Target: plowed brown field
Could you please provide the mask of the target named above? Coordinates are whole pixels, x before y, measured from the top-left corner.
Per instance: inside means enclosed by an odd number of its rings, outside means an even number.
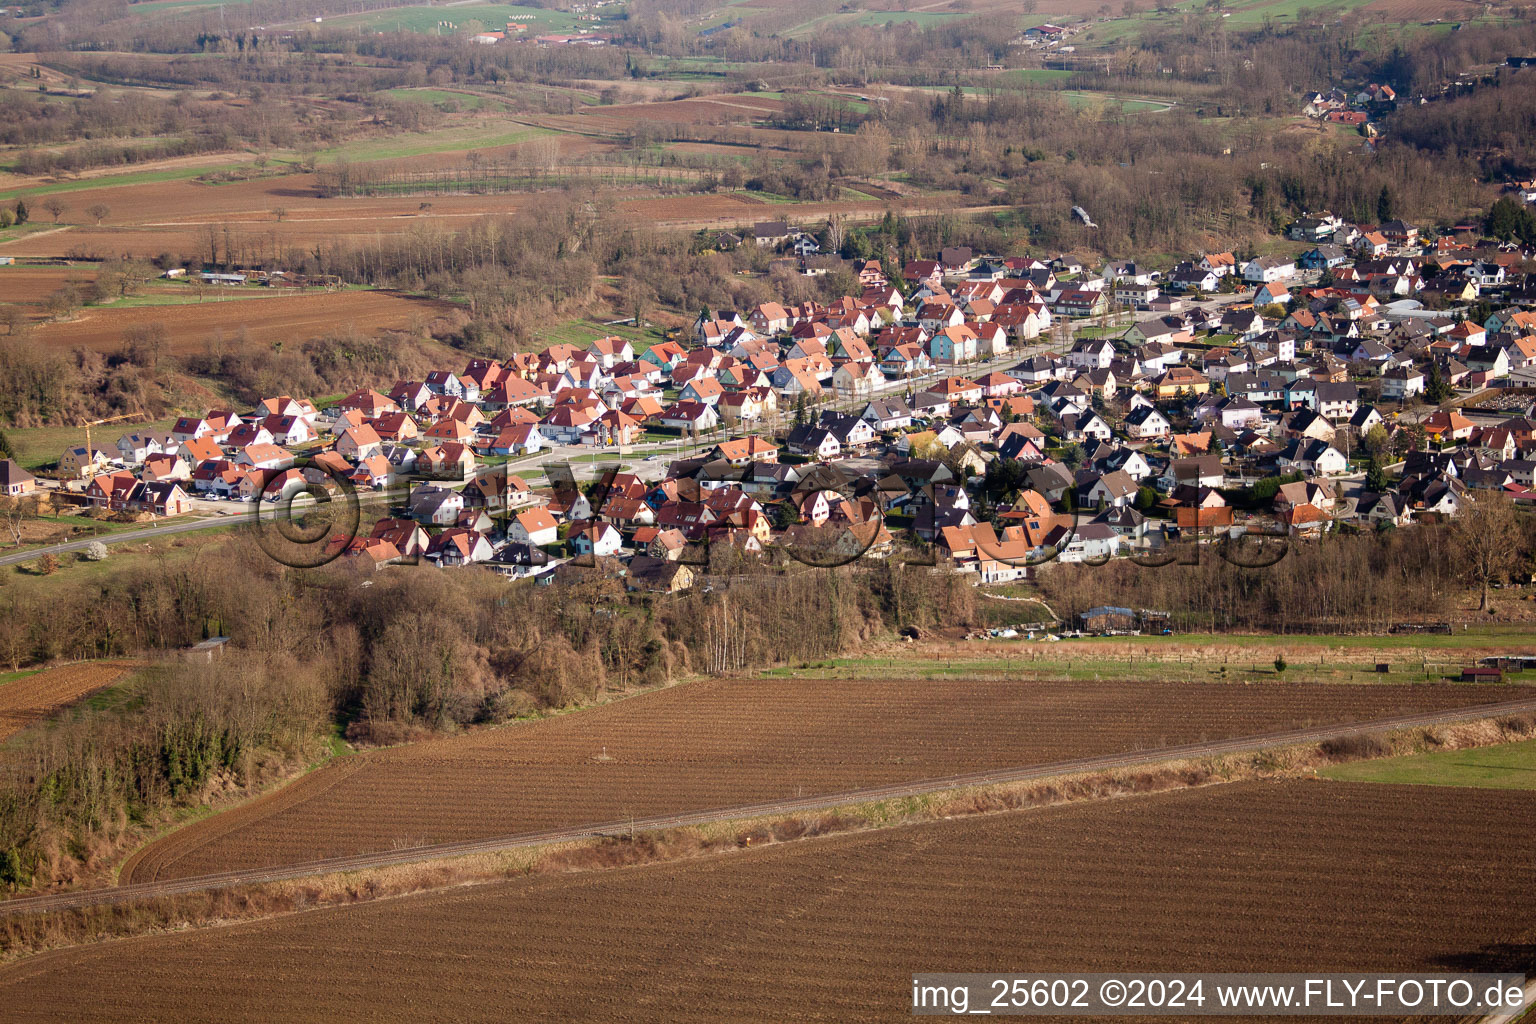
[[[1536,793],[1293,781],[1237,784],[800,842],[694,861],[571,875],[545,875],[217,929],[129,940],[49,954],[0,970],[0,1004],[11,1021],[275,1021],[748,1020],[891,1021],[910,1018],[910,975],[924,971],[1525,971],[1536,965],[1536,930],[1529,913],[1536,875]]]
[[[60,266],[0,266],[0,301],[15,303],[38,303],[67,283],[85,283],[95,279],[96,273],[93,268]]]
[[[281,223],[264,209],[207,209],[193,197],[183,206],[179,189],[162,184],[151,199],[161,212],[103,225],[75,225],[0,243],[0,256],[110,258],[129,255],[151,258],[167,253],[189,256],[207,252],[207,225],[215,225],[222,240],[226,223],[236,239],[260,253],[312,247],[317,243],[350,242],[415,231],[455,231],[477,217],[511,214],[531,201],[530,194],[431,197],[431,211],[420,212],[421,197],[381,197],[273,200],[275,205],[288,205],[289,212]],[[614,192],[617,209],[648,222],[687,227],[709,222],[740,226],[768,216],[787,217],[796,223],[813,222],[837,211],[875,217],[891,204],[871,201],[765,204],[732,195],[660,196],[637,187]],[[936,208],[915,199],[902,208],[924,213]],[[131,191],[126,187],[107,191],[121,194]],[[175,219],[165,211],[178,210]]]
[[[0,686],[0,741],[35,721],[119,680],[135,667],[135,663],[122,661],[104,661],[71,664],[48,669]]]
[[[587,712],[345,758],[262,800],[191,825],[140,851],[122,871],[123,882],[150,881],[682,811],[721,808],[996,768],[1034,764],[1510,699],[1509,688],[1141,683],[1054,684],[1027,680],[821,681],[758,679],[702,682],[651,693]]]
[[[75,255],[106,258],[128,254],[153,257],[165,252],[187,256],[207,253],[207,226],[213,226],[221,240],[227,233],[261,253],[414,230],[456,230],[466,218],[512,212],[527,196],[432,196],[430,211],[421,211],[422,197],[324,199],[317,191],[314,175],[297,174],[215,187],[185,180],[87,188],[60,196],[67,204],[64,229],[43,231],[0,244],[0,253],[18,257]],[[111,209],[102,226],[94,225],[82,212],[98,202]],[[278,207],[287,212],[280,222],[272,211]]]
[[[298,341],[351,328],[365,334],[381,330],[404,328],[450,311],[450,306],[373,290],[224,299],[216,292],[203,302],[158,306],[88,308],[71,321],[39,326],[38,339],[51,346],[111,350],[122,347],[124,332],[131,326],[159,323],[165,327],[171,352],[197,351],[217,334],[230,341],[243,329],[251,342],[263,345],[278,340]]]

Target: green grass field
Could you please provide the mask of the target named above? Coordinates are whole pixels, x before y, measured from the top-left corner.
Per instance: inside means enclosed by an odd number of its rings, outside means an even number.
[[[888,24],[913,24],[923,28],[941,24],[956,19],[961,19],[970,16],[959,12],[873,11],[869,11],[852,19],[853,24],[882,27]]]
[[[1073,73],[1067,70],[1036,68],[1029,69],[1017,69],[1006,71],[997,76],[1001,80],[1011,84],[1044,85],[1063,82],[1071,78]]]
[[[1341,781],[1502,789],[1536,789],[1536,739],[1523,742],[1457,751],[1440,752],[1355,762],[1326,768],[1319,773],[1324,777]]]
[[[251,0],[141,0],[130,7],[135,15],[173,15],[201,9],[218,7],[227,4],[245,4]]]
[[[322,159],[344,158],[353,162],[390,159],[430,154],[436,152],[483,149],[512,145],[554,133],[547,129],[507,122],[499,126],[494,122],[480,122],[385,138],[352,141],[322,152]]]
[[[1163,109],[1170,104],[1163,101],[1127,97],[1091,90],[1060,90],[1056,94],[1062,97],[1063,101],[1075,108],[1098,104],[1112,110],[1116,108],[1128,114]],[[995,85],[961,86],[961,90],[965,95],[980,96],[1027,84],[1044,84],[1052,82],[1064,82],[1071,72],[1042,69],[1023,69],[999,74]],[[922,86],[913,88],[936,94],[952,92],[953,86]],[[1053,78],[1033,79],[1012,77],[1025,75],[1034,76],[1060,76]]]
[[[0,673],[0,686],[31,676],[43,670],[39,668]]]
[[[1224,11],[1225,17],[1212,11],[1203,15],[1231,30],[1253,30],[1269,23],[1277,27],[1294,24],[1300,11],[1307,10],[1309,22],[1330,22],[1350,11],[1366,5],[1370,0],[1252,0],[1244,3],[1228,3]],[[1129,17],[1118,17],[1091,25],[1081,36],[1079,45],[1107,46],[1122,45],[1135,40],[1144,30],[1155,27],[1168,28],[1176,27],[1190,14],[1200,15],[1207,10],[1204,0],[1184,0],[1163,11],[1144,9]]]
[[[384,91],[385,94],[404,101],[435,105],[450,103],[457,103],[465,110],[478,110],[487,109],[502,110],[506,109],[506,104],[498,100],[479,95],[449,90],[401,87]]]
[[[584,346],[601,337],[614,336],[623,338],[631,343],[637,357],[662,339],[662,332],[656,328],[637,328],[629,324],[610,325],[586,319],[575,319],[553,325],[540,332],[539,339],[542,344],[547,345],[563,343]]]
[[[571,31],[580,26],[592,27],[592,22],[579,22],[573,15],[562,11],[512,5],[475,3],[447,6],[402,7],[326,18],[322,25],[381,32],[398,31],[451,34],[470,30],[473,21],[481,31],[503,31],[508,22],[530,24],[530,34]]]
[[[94,693],[63,713],[73,719],[78,719],[88,709],[93,712],[98,712],[127,709],[140,701],[139,674],[135,672],[129,674],[121,681]]]
[[[15,225],[0,230],[0,243],[10,242],[28,235],[52,229],[55,225],[46,220],[40,221],[29,220],[25,225]]]
[[[131,573],[136,569],[188,563],[210,547],[227,542],[230,530],[248,523],[247,517],[236,515],[221,521],[218,526],[192,532],[158,537],[151,541],[115,545],[109,548],[109,557],[101,562],[84,560],[71,553],[60,556],[58,569],[53,575],[36,574],[29,561],[0,568],[4,588],[22,600],[48,601],[56,593],[61,580],[80,585],[99,584],[122,572]]]
[[[1395,651],[1429,648],[1446,651],[1483,648],[1493,645],[1526,646],[1536,647],[1536,632],[1529,626],[1489,626],[1459,631],[1452,634],[1395,634],[1376,636],[1217,634],[1191,634],[1164,636],[1145,636],[1134,638],[1135,643],[1170,646],[1203,642],[1238,645],[1257,648],[1295,647],[1342,648],[1364,651],[1380,650]],[[1086,647],[1123,642],[1126,638],[1088,637],[1073,642]]]
[[[80,427],[39,427],[10,429],[6,433],[15,451],[17,460],[22,466],[31,469],[55,463],[66,448],[84,443],[84,429]],[[167,431],[175,422],[175,417],[138,425],[130,420],[92,428],[92,444],[99,449],[114,447],[118,436],[137,430],[152,430]]]
[[[181,167],[165,170],[127,172],[120,174],[112,174],[0,191],[0,201],[35,195],[48,195],[111,187],[193,179],[205,174],[234,171],[247,166],[244,162],[236,162],[225,165]],[[54,225],[43,223],[43,229]]]
[[[386,138],[350,141],[321,152],[321,159],[345,158],[350,161],[394,159],[438,152],[489,148],[512,145],[553,133],[548,129],[507,122],[500,128],[479,122]],[[246,169],[249,163],[233,162],[228,164],[127,172],[11,189],[0,191],[0,200],[11,200],[22,197],[53,195],[86,190],[194,179],[207,175]],[[273,163],[296,169],[299,155],[290,153],[272,156]],[[53,228],[52,223],[40,222],[25,226],[33,231]],[[0,243],[20,236],[0,232]],[[466,101],[474,97],[459,96]]]
[[[1180,634],[1131,637],[1088,637],[1058,641],[988,641],[985,649],[964,643],[885,657],[847,657],[772,670],[767,674],[812,678],[959,678],[977,674],[1028,675],[1076,682],[1123,678],[1220,682],[1327,682],[1365,685],[1438,682],[1456,676],[1474,652],[1493,647],[1536,647],[1530,628],[1491,628],[1446,636],[1304,636]],[[1023,601],[989,601],[987,620],[1000,625],[1038,618],[1039,606]],[[1536,683],[1536,675],[1506,674],[1514,698]],[[1288,663],[1282,672],[1275,669],[1275,657],[1283,652]],[[1029,597],[1027,589],[1014,587],[1009,596]],[[1379,662],[1389,664],[1388,672],[1376,672]],[[1220,657],[1209,651],[1219,646]]]
[[[1162,102],[1121,97],[1093,91],[1063,91],[1059,94],[1072,106],[1076,108],[1101,105],[1113,111],[1118,103],[1119,111],[1126,113],[1134,113],[1164,109],[1169,105]]]

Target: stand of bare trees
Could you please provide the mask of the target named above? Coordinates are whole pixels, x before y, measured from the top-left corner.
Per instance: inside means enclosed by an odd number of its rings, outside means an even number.
[[[746,640],[746,624],[737,613],[733,614],[730,597],[728,593],[721,595],[720,599],[704,609],[707,616],[706,669],[712,675],[725,675],[743,672],[747,665]]]
[[[1479,610],[1487,610],[1490,586],[1507,579],[1531,554],[1527,529],[1517,514],[1513,501],[1500,492],[1481,491],[1471,495],[1453,522],[1453,538],[1462,562],[1462,576],[1480,590]]]
[[[1038,574],[1040,590],[1058,614],[1068,616],[1101,604],[1125,605],[1170,611],[1178,629],[1227,631],[1256,630],[1281,632],[1380,631],[1397,622],[1451,619],[1467,614],[1468,585],[1484,592],[1478,608],[1487,610],[1486,589],[1524,566],[1536,537],[1536,520],[1515,513],[1495,496],[1474,502],[1465,518],[1446,525],[1425,524],[1377,533],[1342,533],[1292,545],[1288,554],[1272,566],[1245,569],[1222,560],[1211,546],[1201,545],[1196,564],[1172,564],[1154,569],[1118,559],[1102,567],[1050,564]]]

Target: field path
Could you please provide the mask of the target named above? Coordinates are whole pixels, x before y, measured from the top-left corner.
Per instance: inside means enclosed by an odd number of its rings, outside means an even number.
[[[853,804],[911,797],[957,789],[1027,781],[1077,773],[1110,771],[1167,761],[1242,753],[1271,747],[1320,742],[1377,730],[1412,728],[1536,711],[1536,697],[1383,719],[1364,724],[1284,731],[1218,742],[1199,743],[1032,766],[971,773],[805,798],[687,813],[628,819],[539,832],[379,852],[276,867],[239,870],[162,882],[135,883],[109,888],[24,897],[0,902],[0,914],[47,912],[182,894],[339,872],[367,870],[407,863],[511,850],[585,839],[694,826],[734,820],[805,813]]]

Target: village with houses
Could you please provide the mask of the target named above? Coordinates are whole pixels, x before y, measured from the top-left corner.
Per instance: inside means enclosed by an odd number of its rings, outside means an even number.
[[[1343,1015],[1536,1024],[1536,709],[1536,3],[1403,0],[801,2],[388,0],[0,0],[0,644],[0,1022],[419,1020],[829,1021],[880,1022],[916,1015]]]
[[[1048,561],[1091,562],[1161,548],[1188,536],[1253,533],[1308,539],[1334,529],[1376,530],[1456,515],[1470,491],[1496,490],[1521,503],[1536,502],[1536,284],[1517,270],[1530,256],[1515,246],[1443,237],[1428,243],[1406,222],[1354,226],[1325,213],[1296,220],[1288,234],[1309,247],[1297,257],[1195,253],[1164,275],[1118,259],[1093,267],[1067,254],[1048,261],[951,249],[907,264],[892,282],[876,260],[855,263],[861,293],[832,302],[702,311],[689,329],[640,350],[619,336],[444,369],[319,406],[306,398],[273,395],[254,408],[183,417],[164,433],[132,428],[110,444],[74,446],[60,454],[53,494],[60,500],[147,519],[291,502],[298,492],[347,488],[378,514],[331,553],[371,567],[422,561],[445,567],[484,565],[515,579],[601,571],[636,589],[678,590],[694,583],[701,546],[729,545],[744,556],[882,557],[905,545],[988,584],[1024,578]],[[780,222],[755,228],[758,243],[791,250],[800,235]],[[20,497],[40,485],[25,469],[5,464],[7,493]]]

